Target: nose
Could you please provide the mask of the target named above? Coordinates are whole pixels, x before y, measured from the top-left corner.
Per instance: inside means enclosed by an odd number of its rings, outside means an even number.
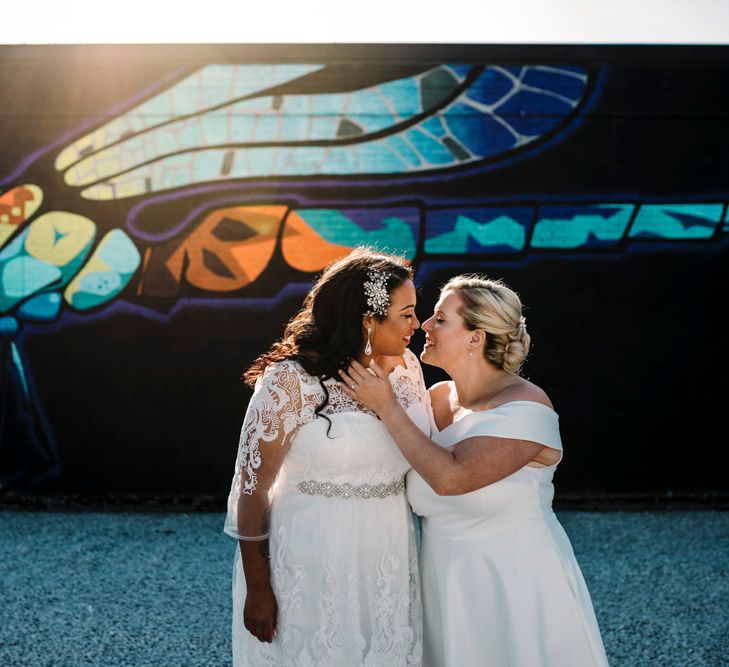
[[[421,327],[421,325],[416,315],[415,314],[411,322],[413,331],[414,331]]]
[[[426,333],[430,333],[431,326],[433,318],[433,316],[429,317],[426,321],[422,323],[421,327]]]

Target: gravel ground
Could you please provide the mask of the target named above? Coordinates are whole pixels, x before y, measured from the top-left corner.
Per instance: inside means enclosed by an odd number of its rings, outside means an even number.
[[[0,510],[0,667],[219,667],[230,665],[230,574],[236,544],[221,533],[221,514],[126,514],[33,512]],[[571,540],[589,586],[611,666],[729,666],[729,512],[560,512],[560,518]]]

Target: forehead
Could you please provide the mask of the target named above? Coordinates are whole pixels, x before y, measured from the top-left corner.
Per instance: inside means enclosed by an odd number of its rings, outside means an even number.
[[[463,302],[457,292],[453,292],[449,290],[441,293],[440,297],[433,310],[438,310],[446,315],[458,315],[460,310],[463,305]]]
[[[435,309],[443,312],[447,314],[450,313],[457,313],[457,312],[463,304],[460,296],[455,292],[448,290],[443,292],[442,292],[438,301],[435,306]]]
[[[390,300],[392,304],[400,303],[415,304],[416,302],[416,292],[414,284],[411,279],[408,279],[391,291]]]

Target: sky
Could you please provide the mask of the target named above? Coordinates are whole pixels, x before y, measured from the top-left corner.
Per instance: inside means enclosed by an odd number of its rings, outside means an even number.
[[[176,0],[35,0],[28,3],[4,1],[0,17],[0,44],[127,43],[461,43],[488,44],[529,43],[606,44],[729,44],[729,0],[409,0],[364,0],[358,4],[345,0]]]

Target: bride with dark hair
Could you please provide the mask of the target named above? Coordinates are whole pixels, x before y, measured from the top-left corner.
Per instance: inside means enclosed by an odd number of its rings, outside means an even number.
[[[244,378],[256,387],[245,414],[224,531],[239,541],[233,577],[233,665],[354,665],[400,666],[421,664],[421,615],[413,524],[405,496],[404,476],[410,467],[377,415],[343,392],[337,374],[353,360],[367,364],[373,358],[384,370],[400,405],[423,431],[429,432],[428,397],[418,359],[406,348],[419,323],[415,314],[416,295],[410,268],[398,257],[360,249],[327,267],[305,299],[302,310],[289,322],[281,339],[251,365]]]

